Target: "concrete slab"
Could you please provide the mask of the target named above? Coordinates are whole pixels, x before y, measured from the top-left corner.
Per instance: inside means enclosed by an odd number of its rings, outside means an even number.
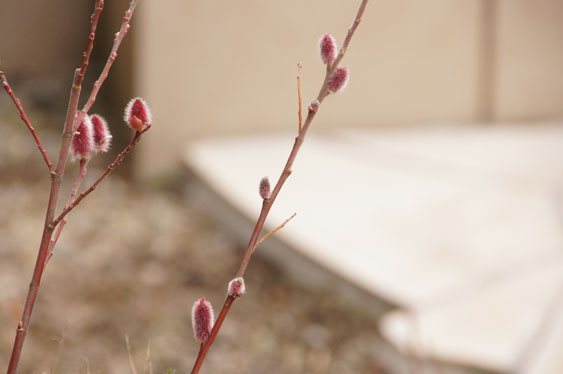
[[[291,248],[355,285],[406,310],[428,325],[429,339],[445,349],[427,350],[430,355],[446,360],[467,360],[486,367],[508,369],[515,365],[528,336],[541,321],[552,290],[559,289],[563,244],[561,215],[563,187],[563,124],[545,124],[524,126],[446,126],[422,129],[374,130],[337,130],[322,134],[311,132],[295,163],[293,173],[276,202],[267,224],[271,229],[297,211],[297,217],[278,234]],[[257,191],[259,179],[267,174],[274,184],[292,147],[294,134],[273,134],[241,138],[215,139],[194,143],[187,148],[185,161],[197,176],[251,221],[255,220],[262,203]],[[467,334],[466,330],[486,328],[494,335],[487,323],[495,320],[469,319],[462,325],[457,316],[480,314],[481,300],[498,301],[497,315],[518,316],[513,322],[522,328],[512,330],[499,327],[499,343],[503,344],[502,352],[486,355],[488,334]],[[404,337],[397,331],[410,331],[404,313],[387,318],[383,329],[390,341],[401,348]],[[519,296],[531,311],[525,314],[512,301],[504,303],[504,296],[512,300],[520,288],[528,292]],[[441,330],[438,321],[452,312],[452,322]],[[456,333],[439,335],[458,325],[465,326]],[[534,293],[534,284],[547,291]],[[460,343],[447,343],[456,336]]]
[[[391,312],[381,320],[383,335],[405,352],[414,352],[427,359],[452,361],[487,368],[495,371],[522,374],[531,373],[556,374],[562,371],[550,371],[533,369],[543,352],[544,341],[553,340],[553,325],[558,324],[561,314],[552,317],[548,329],[541,331],[543,322],[548,316],[555,301],[559,301],[563,287],[563,254],[548,260],[541,266],[537,266],[514,276],[492,282],[477,292],[466,292],[462,289],[459,290],[460,297],[455,300],[416,310]],[[551,358],[551,364],[555,365],[555,357],[559,357],[559,368],[563,359],[559,354]]]

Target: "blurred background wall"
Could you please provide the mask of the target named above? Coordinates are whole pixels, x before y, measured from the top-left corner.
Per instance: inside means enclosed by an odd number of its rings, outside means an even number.
[[[107,86],[102,91],[106,101],[114,105],[116,117],[130,95],[145,96],[154,111],[155,125],[136,155],[140,175],[154,175],[173,170],[185,144],[198,138],[295,129],[297,116],[296,62],[302,62],[303,97],[306,105],[316,94],[325,69],[319,60],[316,43],[322,33],[331,32],[341,44],[356,9],[356,2],[331,0],[268,2],[252,0],[226,1],[167,0],[163,1],[142,1],[132,23],[132,33],[125,42]],[[342,127],[418,125],[446,122],[455,124],[560,119],[563,112],[563,0],[426,0],[376,0],[368,7],[364,20],[344,61],[351,71],[350,88],[337,98],[330,97],[322,109],[316,129]],[[30,1],[5,3],[0,18],[0,66],[14,77],[14,70],[31,83],[34,90],[41,90],[51,78],[63,77],[65,94],[84,45],[91,2]],[[109,43],[128,0],[106,1],[107,14],[101,19],[108,24],[106,36],[98,41],[99,64],[104,62]]]
[[[53,101],[64,92],[70,92],[70,86],[74,69],[80,61],[81,50],[85,45],[88,28],[87,20],[92,6],[84,4],[78,1],[69,2],[64,0],[42,1],[38,0],[20,1],[1,0],[0,5],[0,69],[6,72],[12,85],[19,89],[18,93],[28,97],[35,104],[53,105],[48,101]],[[3,94],[1,100],[9,100],[8,96]]]
[[[563,2],[559,0],[458,0],[377,0],[368,7],[364,20],[344,62],[352,71],[348,90],[337,98],[329,98],[315,128],[375,126],[419,125],[440,122],[468,123],[472,122],[523,121],[562,117],[563,110]],[[162,167],[162,160],[173,160],[187,142],[201,137],[234,135],[259,131],[290,130],[296,126],[296,61],[302,61],[303,97],[307,104],[316,94],[324,72],[316,47],[317,38],[330,31],[341,44],[355,11],[355,5],[349,1],[325,0],[270,2],[243,0],[233,3],[215,0],[205,1],[170,0],[165,7],[161,2],[146,2],[139,10],[135,59],[138,90],[147,97],[154,110],[158,125],[145,143],[145,151],[141,154],[143,170],[150,173]]]

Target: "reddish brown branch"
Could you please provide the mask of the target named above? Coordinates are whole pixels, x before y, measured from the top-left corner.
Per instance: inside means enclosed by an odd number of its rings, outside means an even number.
[[[49,251],[51,240],[55,226],[53,222],[63,176],[66,166],[70,146],[74,132],[74,124],[81,122],[85,112],[81,112],[80,119],[76,116],[83,78],[88,65],[95,35],[96,28],[99,16],[103,8],[103,0],[96,0],[94,12],[91,17],[91,30],[81,66],[75,70],[63,132],[58,161],[55,170],[51,172],[51,185],[44,226],[35,267],[30,284],[21,318],[18,325],[10,360],[6,374],[16,374],[17,368],[37,295]],[[118,46],[126,32],[129,26],[129,20],[138,0],[133,0],[129,9],[126,14],[127,25],[122,27],[118,35],[121,35]],[[110,67],[105,66],[103,74],[104,78],[94,87],[97,93]],[[95,100],[95,93],[92,93],[87,104],[91,106]],[[115,59],[117,49],[115,44],[110,59]]]
[[[199,370],[216,336],[224,321],[226,316],[230,309],[235,299],[235,298],[231,296],[227,296],[223,306],[219,314],[209,337],[207,341],[201,344],[197,359],[192,370],[192,374],[199,373]]]
[[[141,135],[150,129],[150,126],[147,126],[147,128],[141,132],[136,132],[133,138],[130,143],[116,158],[97,179],[90,187],[79,195],[76,199],[66,206],[57,218],[53,221],[52,226],[53,228],[57,226],[65,217],[69,212],[73,209],[87,196],[94,191],[100,182],[112,171],[122,163],[126,155],[129,154],[134,147],[141,139]]]
[[[89,159],[80,159],[79,173],[75,182],[68,201],[64,208],[69,206],[74,200],[78,192],[78,190],[86,174],[87,170],[87,166]],[[63,219],[61,223],[58,226],[53,238],[50,243],[46,259],[46,263],[49,261],[53,254],[53,250],[60,236],[63,229],[66,224],[66,220]]]
[[[122,22],[119,32],[115,36],[112,48],[110,54],[102,71],[98,79],[94,84],[90,95],[84,107],[81,112],[84,114],[88,113],[88,112],[95,101],[98,93],[103,83],[107,78],[110,69],[117,56],[117,53],[123,39],[129,30],[130,28],[130,21],[139,0],[132,0],[128,9],[125,13]],[[77,121],[78,125],[81,121]]]
[[[302,64],[298,62],[297,67],[297,80],[298,100],[298,132],[301,132],[302,128],[302,105],[301,84],[301,79],[300,75],[302,67]]]
[[[250,261],[260,233],[269,212],[283,185],[291,173],[292,166],[306,135],[307,131],[317,112],[318,108],[314,111],[309,109],[303,128],[295,139],[294,145],[277,183],[272,192],[271,196],[263,201],[262,208],[249,242],[246,249],[238,271],[235,277],[243,277],[247,267]],[[344,43],[337,58],[327,69],[325,78],[318,95],[316,99],[318,102],[319,106],[329,93],[328,84],[331,74],[338,66],[345,54],[352,38],[360,22],[368,1],[369,0],[362,0],[355,17],[352,25],[349,29]],[[201,366],[234,300],[232,297],[227,297],[224,304],[207,341],[202,344],[191,373],[198,374]]]
[[[34,127],[29,120],[24,110],[20,100],[16,96],[12,90],[7,80],[6,76],[4,72],[0,71],[0,78],[6,91],[13,101],[18,111],[20,117],[26,125],[30,131],[36,143],[38,148],[44,159],[52,175],[55,171],[54,167]]]
[[[90,22],[91,26],[89,35],[87,45],[83,54],[83,58],[81,66],[77,71],[77,75],[75,79],[74,85],[78,87],[78,97],[80,94],[82,85],[89,62],[94,43],[98,21],[104,6],[104,0],[96,0],[93,13],[90,17]],[[74,124],[71,128],[73,134],[78,125],[82,122],[83,116],[83,112],[79,112],[78,119],[76,116],[72,118]],[[70,110],[76,113],[78,105],[78,101],[76,101],[76,105]],[[65,130],[67,127],[65,123]]]
[[[78,75],[79,77],[79,84],[81,84],[84,79],[85,74],[88,66],[91,53],[93,48],[98,21],[104,6],[104,0],[96,0],[94,11],[90,18],[91,27],[86,48],[83,54],[83,59],[81,67]]]
[[[71,91],[65,127],[59,158],[55,172],[51,174],[51,186],[43,232],[34,269],[21,319],[18,324],[16,335],[8,368],[7,374],[15,374],[17,369],[26,334],[28,329],[35,301],[37,296],[42,275],[45,265],[53,230],[51,223],[54,216],[67,157],[70,144],[72,137],[72,125],[76,112],[74,108],[77,106],[80,87],[73,83]],[[79,69],[75,69],[74,82],[77,82]]]
[[[284,227],[290,221],[296,216],[296,213],[295,213],[287,219],[281,224],[262,237],[260,240],[258,240],[255,246],[254,250],[263,242],[278,231]]]

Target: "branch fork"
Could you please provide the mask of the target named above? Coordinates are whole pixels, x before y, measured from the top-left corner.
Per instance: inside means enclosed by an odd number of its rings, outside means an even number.
[[[120,44],[130,28],[129,22],[139,0],[132,0],[123,18],[119,32],[116,34],[111,52],[101,73],[94,85],[85,106],[81,111],[77,109],[83,82],[89,62],[95,39],[98,22],[104,6],[104,0],[95,0],[93,13],[90,18],[90,31],[88,35],[87,44],[82,56],[82,63],[75,71],[71,89],[58,159],[55,166],[49,157],[34,127],[30,121],[19,99],[12,90],[4,72],[0,72],[3,87],[14,103],[20,117],[31,133],[50,173],[51,183],[45,221],[35,267],[27,295],[21,319],[18,323],[11,355],[6,374],[16,374],[23,347],[44,269],[49,260],[52,256],[55,245],[66,223],[65,216],[103,180],[109,172],[122,163],[124,158],[140,140],[141,136],[151,126],[147,126],[143,132],[136,132],[129,146],[119,154],[115,161],[107,167],[106,171],[85,191],[75,198],[86,173],[89,156],[80,160],[80,170],[67,203],[61,214],[55,220],[55,212],[60,192],[61,185],[71,146],[75,133],[95,101],[98,92],[108,75],[110,69],[116,57]]]

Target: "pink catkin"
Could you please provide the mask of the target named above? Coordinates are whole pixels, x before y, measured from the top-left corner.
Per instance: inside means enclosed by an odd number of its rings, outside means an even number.
[[[242,296],[246,292],[244,279],[242,277],[238,277],[231,280],[228,285],[228,296],[230,296],[234,298]]]
[[[73,137],[71,145],[71,153],[74,160],[82,160],[90,158],[94,151],[94,146],[92,126],[92,122],[88,116],[84,116],[84,117],[81,123],[78,127]]]
[[[337,45],[334,37],[327,33],[320,38],[319,43],[319,49],[320,53],[323,63],[329,65],[333,63],[336,58],[337,50]]]
[[[263,177],[260,182],[259,187],[259,193],[263,200],[264,199],[269,199],[271,195],[271,190],[270,183],[268,177]]]
[[[214,323],[214,314],[213,309],[211,303],[203,298],[202,298],[195,302],[192,308],[192,325],[195,339],[202,343],[208,339]]]
[[[99,115],[95,114],[90,117],[92,123],[93,129],[93,139],[96,150],[96,152],[107,152],[111,144],[112,137],[110,133],[109,128],[105,119]]]
[[[124,119],[127,124],[132,128],[137,131],[141,131],[143,130],[152,123],[152,115],[150,110],[148,106],[145,101],[141,98],[137,97],[129,101],[125,109],[124,115]]]
[[[328,84],[328,88],[330,93],[335,93],[344,90],[349,80],[349,70],[345,67],[338,67],[332,74],[329,80]]]

